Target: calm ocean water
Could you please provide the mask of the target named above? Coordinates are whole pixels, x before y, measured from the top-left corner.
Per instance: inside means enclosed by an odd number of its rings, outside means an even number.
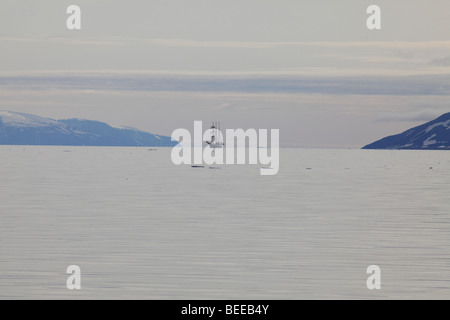
[[[120,148],[0,146],[0,298],[77,299],[286,299],[425,298],[450,299],[450,153],[445,151],[401,151],[281,149],[280,170],[277,176],[260,176],[258,166],[235,165],[221,166],[221,170],[201,169],[173,165],[170,159],[170,149]],[[81,267],[81,290],[68,290],[66,268],[74,264]],[[381,269],[381,290],[367,290],[368,265],[378,265]]]

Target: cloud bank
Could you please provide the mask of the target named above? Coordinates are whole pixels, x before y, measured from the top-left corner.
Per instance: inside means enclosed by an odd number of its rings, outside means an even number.
[[[72,75],[68,76],[60,75],[36,76],[0,76],[0,87],[4,90],[78,90],[101,91],[137,91],[154,92],[162,91],[185,92],[227,92],[250,93],[285,93],[294,94],[365,95],[450,95],[450,75],[406,76],[369,76],[365,77],[357,76],[338,77],[298,76],[278,76],[274,75],[258,76],[198,76],[176,75],[137,75],[102,75],[78,76]]]

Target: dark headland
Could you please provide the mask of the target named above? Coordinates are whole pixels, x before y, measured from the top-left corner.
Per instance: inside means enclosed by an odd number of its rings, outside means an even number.
[[[447,113],[434,120],[414,128],[408,130],[400,134],[387,137],[372,143],[362,148],[364,149],[394,149],[401,150],[399,149],[422,150],[450,150],[450,113]]]

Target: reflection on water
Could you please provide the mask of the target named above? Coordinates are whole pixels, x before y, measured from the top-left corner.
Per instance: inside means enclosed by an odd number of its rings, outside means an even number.
[[[217,170],[172,165],[169,149],[150,150],[145,148],[35,147],[0,146],[0,298],[65,298],[211,299],[443,298],[450,299],[450,192],[450,153],[443,151],[303,150],[297,149],[281,149],[279,174],[275,176],[260,176],[258,166],[230,165]],[[66,287],[66,268],[73,264],[79,265],[82,273],[82,290],[70,292]],[[381,267],[382,290],[368,291],[366,268],[374,264]]]

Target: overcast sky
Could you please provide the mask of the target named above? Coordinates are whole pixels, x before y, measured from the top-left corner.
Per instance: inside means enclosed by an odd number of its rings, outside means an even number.
[[[203,120],[206,125],[215,119],[230,128],[279,128],[282,146],[317,147],[360,147],[384,136],[396,133],[450,111],[450,0],[381,0],[376,2],[361,0],[226,0],[123,0],[69,1],[62,0],[24,1],[2,0],[0,14],[0,110],[26,112],[59,119],[73,117],[93,119],[117,125],[133,126],[151,132],[170,135],[173,130],[180,127],[191,129],[194,120]],[[81,30],[71,31],[66,28],[66,8],[74,3],[81,7]],[[382,12],[382,30],[366,29],[367,7],[372,4],[380,5]]]

